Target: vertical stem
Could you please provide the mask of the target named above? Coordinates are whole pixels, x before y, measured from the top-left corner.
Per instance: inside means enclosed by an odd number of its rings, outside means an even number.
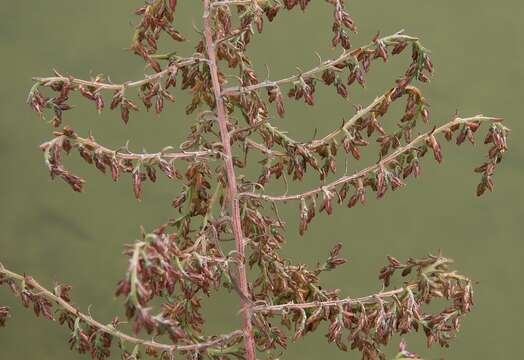
[[[215,96],[217,117],[219,125],[224,154],[227,177],[229,198],[232,223],[232,230],[234,235],[237,251],[243,261],[238,266],[240,290],[246,295],[248,294],[248,283],[244,258],[245,258],[245,249],[244,238],[241,224],[240,209],[236,176],[234,168],[229,132],[227,126],[227,116],[223,102],[221,86],[219,80],[215,44],[213,40],[213,34],[211,22],[211,11],[210,0],[204,0],[204,37],[208,58],[208,64],[212,80],[214,96]],[[256,360],[254,336],[250,316],[250,304],[242,296],[240,300],[242,308],[243,327],[247,360]]]

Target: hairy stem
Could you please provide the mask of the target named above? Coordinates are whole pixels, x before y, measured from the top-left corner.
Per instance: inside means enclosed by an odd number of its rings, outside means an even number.
[[[210,72],[212,78],[213,90],[215,96],[216,110],[224,153],[224,160],[227,174],[228,190],[233,231],[236,245],[236,249],[241,260],[238,266],[239,288],[247,297],[248,291],[248,283],[245,265],[245,246],[243,233],[241,224],[240,209],[236,177],[234,167],[230,136],[227,124],[227,116],[222,97],[222,92],[218,74],[217,60],[210,15],[211,9],[210,0],[204,0],[204,37],[208,58],[208,64]],[[241,296],[240,300],[242,308],[243,324],[247,360],[256,360],[255,349],[255,345],[251,320],[250,304],[246,300],[248,299]]]

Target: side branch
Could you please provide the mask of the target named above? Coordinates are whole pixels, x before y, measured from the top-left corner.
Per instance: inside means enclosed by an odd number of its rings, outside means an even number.
[[[67,140],[71,141],[71,146],[75,148],[83,148],[89,151],[93,151],[95,154],[113,159],[119,160],[155,162],[157,163],[162,160],[169,161],[173,160],[194,159],[218,154],[218,152],[211,150],[192,151],[172,152],[170,147],[165,148],[165,150],[155,153],[135,153],[131,152],[125,147],[116,150],[110,149],[96,142],[93,137],[83,138],[75,134],[71,136],[60,135],[49,141],[42,144],[40,148],[44,149],[53,146],[57,143],[62,143]]]
[[[428,347],[435,341],[445,347],[456,334],[462,317],[469,313],[474,303],[471,281],[450,268],[453,261],[439,254],[425,257],[421,259],[409,258],[405,264],[388,255],[388,264],[381,269],[379,276],[385,288],[390,285],[392,277],[398,274],[405,279],[404,287],[386,291],[386,290],[360,298],[337,298],[338,290],[326,291],[314,286],[312,296],[305,299],[286,298],[277,299],[281,304],[267,304],[263,302],[253,308],[255,317],[264,324],[267,332],[271,333],[272,321],[277,315],[286,323],[295,329],[294,341],[315,331],[322,322],[329,323],[327,335],[328,341],[336,344],[343,351],[363,345],[380,354],[379,346],[385,344],[395,335],[400,335],[423,330],[427,337]],[[427,312],[423,307],[440,300],[446,303],[442,310],[434,313]],[[379,355],[368,358],[379,359]]]
[[[107,334],[126,342],[162,351],[171,352],[177,351],[184,352],[201,351],[222,345],[242,336],[242,331],[238,330],[215,338],[215,339],[206,342],[189,345],[173,345],[158,343],[154,341],[138,338],[124,333],[118,330],[112,325],[105,325],[94,319],[89,315],[82,313],[73,305],[68,301],[61,297],[56,295],[52,292],[41,285],[31,277],[18,274],[5,268],[0,263],[0,275],[5,278],[21,282],[27,287],[37,290],[38,296],[42,296],[51,301],[56,303],[59,307],[75,317],[80,319],[100,332]]]
[[[79,86],[92,87],[98,90],[122,90],[126,88],[130,88],[139,87],[143,85],[157,81],[170,73],[180,68],[192,65],[200,62],[204,62],[207,60],[196,57],[192,57],[190,58],[185,58],[174,62],[163,70],[145,78],[140,80],[126,82],[119,84],[115,84],[108,82],[103,82],[91,80],[86,80],[65,76],[57,73],[57,76],[51,77],[34,77],[33,79],[38,84],[46,86],[52,85],[58,83],[65,83]]]
[[[183,177],[173,164],[175,160],[196,160],[219,154],[219,152],[212,150],[206,150],[182,152],[172,152],[170,146],[157,153],[133,153],[128,151],[127,146],[117,150],[109,149],[95,142],[94,137],[83,138],[79,136],[70,128],[66,128],[62,131],[54,133],[56,137],[40,146],[44,153],[44,158],[52,177],[60,177],[71,186],[74,191],[81,192],[85,181],[81,178],[69,172],[62,164],[63,151],[68,154],[74,149],[78,150],[79,154],[88,164],[92,164],[104,174],[109,170],[113,181],[117,181],[122,173],[131,173],[133,178],[133,185],[135,196],[140,201],[142,190],[142,182],[147,179],[155,183],[157,178],[156,169],[158,169],[170,179]]]
[[[391,101],[391,96],[397,91],[397,87],[389,90],[383,95],[376,98],[366,107],[359,110],[347,121],[343,123],[343,125],[332,131],[330,133],[319,139],[315,139],[308,142],[299,142],[290,138],[282,132],[280,132],[272,125],[266,122],[262,125],[272,133],[276,133],[290,144],[294,143],[308,150],[314,150],[321,146],[328,144],[332,140],[336,138],[340,134],[350,129],[361,119],[365,116],[374,112],[387,100]],[[288,154],[284,152],[275,151],[267,148],[262,145],[255,142],[250,139],[246,139],[246,145],[250,146],[259,150],[265,154],[282,157],[288,156]]]
[[[338,128],[320,139],[314,140],[308,144],[308,148],[313,149],[319,146],[324,145],[328,143],[341,133],[349,129],[360,119],[376,110],[376,108],[384,102],[384,100],[391,96],[391,94],[395,92],[396,88],[394,88],[383,95],[378,97],[371,103],[365,108],[361,109],[339,128]]]
[[[246,197],[256,198],[271,201],[280,201],[299,200],[311,197],[319,193],[328,191],[339,185],[354,181],[382,168],[389,164],[402,154],[406,153],[427,140],[429,138],[433,136],[447,131],[454,127],[470,123],[479,122],[489,122],[493,123],[501,120],[500,118],[479,116],[464,118],[457,118],[452,121],[426,133],[420,135],[406,145],[399,148],[375,164],[364,169],[352,175],[342,177],[330,183],[300,194],[275,196],[254,193],[252,192],[245,192],[239,195]]]
[[[238,95],[258,90],[263,88],[276,87],[303,79],[310,78],[328,69],[332,69],[332,68],[356,57],[360,53],[376,47],[378,42],[387,45],[394,44],[400,42],[416,42],[420,40],[415,37],[404,35],[402,31],[400,31],[392,35],[381,38],[364,46],[355,49],[350,51],[344,51],[338,58],[322,62],[319,66],[304,72],[287,77],[279,80],[273,81],[269,80],[252,85],[243,87],[239,86],[227,88],[222,91],[222,95]]]
[[[288,310],[294,310],[330,307],[344,305],[353,305],[357,306],[383,303],[383,299],[391,298],[417,288],[418,284],[412,284],[405,287],[399,288],[393,290],[380,292],[375,294],[357,298],[348,298],[324,301],[316,301],[304,303],[290,303],[275,305],[258,305],[252,308],[252,312],[284,312]]]

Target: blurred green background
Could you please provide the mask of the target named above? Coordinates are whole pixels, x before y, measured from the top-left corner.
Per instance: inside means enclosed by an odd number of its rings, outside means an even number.
[[[354,45],[367,43],[379,29],[383,35],[405,28],[410,35],[419,36],[432,51],[437,74],[424,92],[432,105],[432,122],[446,122],[457,108],[461,115],[485,114],[505,117],[512,130],[511,149],[496,176],[496,191],[478,200],[473,192],[478,179],[471,169],[482,161],[486,149],[481,145],[445,146],[445,164],[436,167],[428,157],[420,179],[380,201],[371,200],[367,206],[352,210],[340,209],[330,218],[317,219],[305,237],[299,238],[295,230],[296,205],[283,208],[291,224],[285,253],[297,261],[312,264],[323,258],[335,242],[342,241],[351,264],[325,278],[326,285],[341,287],[346,295],[359,296],[381,288],[376,277],[388,253],[403,259],[440,250],[457,261],[457,268],[480,283],[476,287],[476,309],[465,321],[460,335],[450,350],[425,349],[421,336],[407,337],[413,348],[429,359],[497,359],[522,357],[520,343],[524,330],[522,306],[523,288],[524,141],[521,115],[524,90],[524,2],[482,0],[474,1],[358,1],[350,1],[348,8],[361,29],[353,41]],[[143,62],[122,50],[129,45],[134,18],[130,14],[142,1],[82,1],[48,0],[44,1],[3,1],[0,7],[0,62],[3,83],[0,87],[0,193],[0,261],[14,270],[31,274],[48,286],[56,280],[73,284],[75,302],[106,323],[116,313],[121,315],[121,301],[112,297],[115,284],[125,272],[126,260],[120,254],[124,244],[135,241],[141,224],[150,229],[173,215],[169,205],[179,187],[163,180],[155,187],[146,184],[144,200],[139,204],[134,200],[129,178],[116,184],[79,161],[78,155],[71,159],[72,168],[89,180],[84,194],[73,193],[64,183],[50,181],[38,145],[51,137],[51,128],[32,113],[24,101],[33,76],[50,74],[53,68],[82,78],[104,72],[116,82],[143,77]],[[322,1],[316,0],[304,16],[298,11],[282,13],[261,37],[256,36],[250,51],[260,75],[265,73],[265,64],[271,64],[272,79],[294,72],[297,65],[307,70],[318,61],[315,50],[325,59],[338,53],[329,47],[331,8]],[[72,100],[78,107],[65,115],[66,123],[84,135],[91,129],[99,142],[116,148],[130,138],[131,149],[156,151],[166,145],[176,145],[183,139],[193,118],[183,115],[189,97],[179,94],[178,101],[159,118],[144,112],[132,117],[129,127],[123,127],[117,113],[96,114],[92,105],[77,97]],[[18,304],[5,289],[0,289],[0,303],[13,306],[13,316],[6,329],[0,329],[0,359],[75,359],[81,357],[68,351],[66,329],[35,318]],[[320,91],[314,109],[288,104],[287,119],[278,123],[296,137],[309,139],[317,127],[322,135],[353,113],[352,107],[331,92]],[[366,103],[389,87],[410,62],[407,54],[389,63],[373,66],[366,91],[353,91],[354,102]],[[359,353],[339,353],[319,332],[292,346],[282,359],[316,358],[359,359]],[[240,323],[236,303],[227,293],[206,302],[210,323],[208,328],[211,333],[234,328]],[[180,1],[177,28],[196,39],[192,26],[200,27],[200,1]],[[191,43],[178,46],[180,55],[191,54]]]

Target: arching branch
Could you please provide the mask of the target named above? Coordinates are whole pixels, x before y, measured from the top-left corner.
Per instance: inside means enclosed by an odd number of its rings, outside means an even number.
[[[146,84],[154,82],[166,76],[171,72],[183,67],[206,61],[207,60],[197,57],[192,57],[188,58],[181,58],[172,63],[163,70],[152,75],[148,76],[143,79],[130,81],[124,83],[116,84],[108,82],[80,79],[69,76],[65,76],[58,73],[53,77],[34,77],[33,80],[37,82],[37,85],[48,86],[59,83],[64,83],[79,86],[83,86],[95,88],[96,91],[107,90],[122,90],[128,88],[132,88],[139,87]]]
[[[0,264],[0,278],[4,282],[13,280],[22,283],[22,292],[31,291],[32,296],[26,293],[26,295],[35,298],[44,297],[48,300],[56,304],[60,309],[65,311],[72,316],[81,320],[98,331],[109,335],[119,339],[124,342],[171,353],[176,351],[181,352],[197,352],[204,351],[211,348],[217,348],[212,350],[219,355],[223,345],[236,342],[237,339],[242,337],[243,332],[238,330],[227,334],[210,338],[208,341],[189,345],[176,345],[159,343],[155,341],[142,339],[129,335],[118,330],[112,325],[105,325],[94,319],[89,315],[81,312],[69,301],[44,287],[31,277],[27,275],[24,276],[9,270]]]
[[[311,197],[315,195],[332,189],[339,185],[354,181],[382,168],[389,164],[401,155],[413,149],[417,146],[425,142],[429,138],[447,131],[454,127],[469,123],[480,122],[500,122],[501,118],[479,116],[464,118],[457,118],[435,129],[420,135],[404,146],[400,147],[390,154],[375,164],[357,172],[352,175],[344,176],[330,183],[299,194],[276,196],[246,192],[239,194],[243,197],[248,197],[261,199],[271,201],[282,201],[299,200]]]
[[[117,181],[122,172],[132,173],[135,196],[140,199],[143,178],[149,178],[152,182],[156,182],[156,167],[169,178],[182,178],[172,163],[176,160],[197,160],[220,154],[214,150],[206,150],[182,152],[172,152],[170,147],[156,153],[132,153],[125,147],[117,150],[113,150],[97,143],[92,136],[85,138],[80,137],[69,127],[60,132],[55,132],[56,137],[40,146],[44,153],[45,161],[52,175],[60,177],[76,191],[81,192],[83,188],[84,180],[65,169],[62,164],[62,152],[70,153],[72,149],[78,150],[79,154],[88,164],[92,164],[99,170],[104,173],[109,170],[114,181]]]
[[[115,150],[106,147],[96,142],[93,136],[85,138],[79,136],[71,130],[67,129],[67,134],[62,134],[49,141],[42,144],[40,148],[45,149],[58,143],[64,143],[64,141],[68,141],[72,148],[83,149],[90,151],[99,156],[103,156],[112,159],[120,160],[149,162],[154,163],[158,163],[162,161],[183,160],[188,160],[201,158],[219,154],[219,151],[209,150],[174,152],[171,147],[166,147],[165,150],[155,153],[137,153],[131,152],[125,147]]]
[[[270,80],[261,82],[253,85],[242,87],[237,86],[224,89],[221,94],[228,96],[235,95],[239,95],[259,90],[260,89],[277,87],[286,84],[292,83],[301,79],[311,78],[328,69],[336,69],[336,66],[355,58],[359,53],[376,48],[378,43],[381,43],[387,46],[392,46],[408,42],[414,43],[419,41],[417,38],[403,34],[403,30],[394,34],[379,39],[364,46],[348,51],[344,51],[338,58],[322,62],[320,65],[302,73],[293,75],[279,80],[272,81]]]

